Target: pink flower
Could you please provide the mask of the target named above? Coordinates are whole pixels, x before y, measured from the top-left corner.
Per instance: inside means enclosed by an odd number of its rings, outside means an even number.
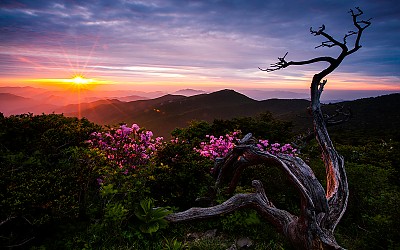
[[[140,128],[137,124],[133,124],[132,127],[132,129],[136,132],[140,130]]]
[[[98,178],[96,179],[98,184],[101,185],[104,183],[104,180],[100,178]]]
[[[235,145],[239,140],[238,136],[240,135],[241,131],[236,131],[230,134],[226,134],[225,137],[223,136],[216,137],[212,135],[206,135],[210,142],[200,142],[200,149],[196,148],[193,149],[199,153],[203,156],[214,160],[218,157],[225,157]],[[275,144],[270,145],[268,140],[259,140],[259,143],[255,145],[260,149],[258,150],[266,152],[273,154],[284,153],[289,155],[294,156],[296,151],[290,144],[286,144],[282,146],[278,143],[273,143]]]
[[[122,133],[125,135],[130,135],[128,134],[132,133],[132,128],[127,127],[125,124],[121,126]]]
[[[150,138],[153,136],[152,131],[141,130],[137,124],[134,124],[130,127],[123,125],[116,129],[111,129],[105,132],[95,132],[91,134],[92,137],[90,141],[91,146],[101,151],[105,156],[109,163],[113,164],[117,168],[124,170],[123,174],[127,174],[127,169],[135,169],[137,166],[146,165],[157,150],[163,143],[163,138],[159,137],[154,140]]]

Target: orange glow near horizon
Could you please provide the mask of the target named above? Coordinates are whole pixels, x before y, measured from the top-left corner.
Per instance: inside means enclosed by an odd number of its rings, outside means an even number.
[[[28,84],[33,82],[48,87],[60,87],[65,90],[69,90],[90,89],[94,89],[96,86],[109,83],[108,81],[96,80],[98,79],[91,78],[87,78],[83,75],[81,74],[77,74],[75,75],[74,75],[70,78],[45,78],[31,79],[27,79],[23,82],[27,82]]]
[[[60,72],[55,75],[57,78],[35,78],[35,75],[31,78],[0,78],[0,86],[22,86],[43,87],[49,89],[61,89],[70,92],[85,90],[101,91],[106,90],[135,90],[147,92],[158,91],[163,91],[172,92],[181,89],[192,88],[207,91],[211,91],[223,89],[233,89],[237,90],[242,89],[277,90],[308,90],[312,75],[304,71],[304,75],[299,77],[291,77],[283,75],[272,75],[255,73],[256,77],[247,79],[241,78],[236,79],[232,78],[228,79],[208,77],[197,77],[182,79],[149,78],[121,76],[108,77],[101,80],[97,78],[89,78],[82,74],[74,74],[68,78],[58,77],[66,72]],[[326,90],[367,90],[400,91],[400,86],[392,85],[399,80],[388,77],[376,77],[366,76],[354,73],[338,73],[327,78],[328,82],[326,86]]]

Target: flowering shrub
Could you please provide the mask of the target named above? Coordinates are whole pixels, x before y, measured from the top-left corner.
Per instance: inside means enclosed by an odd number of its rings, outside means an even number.
[[[206,138],[209,138],[209,142],[201,142],[200,147],[201,148],[194,148],[195,151],[199,153],[203,156],[211,159],[214,160],[217,158],[226,156],[229,151],[230,150],[234,147],[239,140],[238,135],[242,134],[241,133],[240,131],[236,131],[230,134],[226,134],[225,137],[223,136],[216,137],[212,135],[206,135]]]
[[[206,135],[206,138],[209,138],[209,142],[201,142],[200,148],[194,148],[195,151],[199,153],[203,156],[213,160],[217,158],[225,157],[232,148],[240,141],[239,137],[241,134],[240,130],[223,136],[216,137],[212,135]],[[269,144],[269,140],[259,140],[256,146],[261,150],[275,155],[279,153],[287,154],[293,156],[296,151],[290,144],[286,144],[282,145],[279,143]]]
[[[294,156],[297,150],[298,149],[293,148],[291,144],[285,144],[281,145],[280,143],[275,143],[271,144],[270,145],[268,140],[259,140],[257,146],[261,151],[265,151],[271,154],[275,155],[280,153],[285,154],[292,156]]]
[[[133,124],[130,128],[126,125],[121,125],[120,128],[104,132],[96,132],[92,133],[91,140],[87,141],[93,146],[91,147],[98,149],[103,153],[104,153],[109,162],[117,166],[126,174],[140,166],[147,164],[150,158],[154,153],[162,144],[163,138],[159,137],[153,139],[153,133],[140,128],[137,124]]]

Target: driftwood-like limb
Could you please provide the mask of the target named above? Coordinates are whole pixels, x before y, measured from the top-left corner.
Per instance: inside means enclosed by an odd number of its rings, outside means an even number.
[[[327,248],[340,249],[333,236],[333,232],[325,229],[320,225],[323,220],[330,212],[324,189],[314,175],[310,167],[303,161],[300,158],[287,155],[272,155],[264,151],[260,151],[255,145],[248,144],[235,147],[225,159],[227,164],[220,165],[216,186],[220,184],[223,176],[229,173],[237,174],[236,169],[264,163],[269,164],[278,165],[284,172],[299,191],[301,196],[301,213],[298,217],[284,210],[276,208],[273,204],[267,197],[260,181],[252,181],[257,192],[250,194],[239,194],[235,195],[223,203],[212,207],[202,208],[192,208],[183,212],[168,215],[166,219],[173,222],[210,218],[219,215],[230,213],[239,209],[246,208],[253,208],[266,220],[275,226],[278,231],[284,235],[295,245],[303,249],[312,249],[315,244],[324,246]],[[304,233],[304,228],[309,228],[312,224],[312,228],[308,233]],[[236,183],[231,182],[229,187],[236,187]],[[237,161],[232,161],[233,157]],[[235,180],[234,176],[231,180]]]
[[[242,208],[252,208],[261,213],[263,217],[267,219],[281,230],[282,233],[287,233],[287,225],[298,219],[286,211],[276,208],[268,199],[266,195],[261,182],[257,180],[253,180],[252,184],[256,191],[255,193],[245,194],[237,194],[221,204],[212,207],[204,208],[191,208],[185,211],[168,215],[166,219],[170,221],[177,222],[191,220],[208,218],[230,213]]]
[[[272,155],[257,148],[251,134],[246,135],[244,139],[223,158],[217,159],[215,167],[217,177],[215,185],[216,191],[225,179],[230,180],[228,192],[233,193],[243,169],[250,166],[262,164],[278,166],[288,178],[299,192],[301,198],[300,215],[294,215],[284,210],[277,208],[268,200],[260,181],[252,181],[257,192],[249,194],[236,194],[222,204],[206,208],[192,208],[186,211],[168,215],[166,219],[173,222],[207,218],[229,213],[242,208],[253,208],[265,219],[271,223],[298,249],[343,249],[335,242],[334,231],[346,209],[348,198],[348,186],[343,157],[336,151],[327,131],[327,122],[333,117],[325,116],[321,110],[320,97],[328,80],[323,79],[338,67],[345,57],[355,52],[361,48],[360,39],[363,32],[371,24],[370,20],[358,20],[363,13],[360,9],[356,7],[356,11],[350,10],[354,25],[358,30],[348,32],[343,38],[343,42],[338,41],[325,32],[326,28],[324,24],[317,30],[310,29],[311,34],[315,36],[322,36],[328,40],[316,47],[340,47],[341,51],[337,57],[319,57],[301,61],[286,61],[287,54],[278,58],[278,62],[270,65],[270,68],[260,70],[269,72],[278,70],[295,65],[305,65],[320,62],[325,62],[329,65],[320,72],[314,75],[311,82],[311,98],[310,111],[312,115],[314,127],[314,133],[320,148],[326,171],[326,191],[315,177],[311,168],[300,158],[287,155]],[[349,48],[347,38],[356,35],[354,46]]]

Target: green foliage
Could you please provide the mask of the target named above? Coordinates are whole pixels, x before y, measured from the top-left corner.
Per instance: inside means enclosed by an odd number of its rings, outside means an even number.
[[[124,208],[124,207],[122,204],[118,203],[108,203],[105,208],[104,220],[105,222],[109,222],[111,224],[116,224],[114,223],[120,224],[125,220],[128,213],[128,210]]]
[[[68,118],[61,115],[42,115],[36,116],[30,114],[6,117],[0,117],[0,160],[1,164],[0,181],[0,222],[9,217],[24,218],[31,223],[25,227],[35,228],[37,234],[45,233],[45,228],[51,228],[50,224],[57,224],[57,222],[69,219],[73,220],[85,217],[89,198],[95,187],[95,169],[101,161],[97,155],[90,152],[85,146],[84,141],[89,138],[90,133],[101,128],[84,119]],[[18,244],[20,242],[1,242],[8,235],[23,235],[26,228],[11,225],[18,224],[13,220],[9,222],[12,229],[8,230],[1,236],[0,245]]]
[[[398,228],[398,218],[400,218],[400,191],[399,187],[390,183],[391,171],[367,164],[348,163],[347,167],[350,195],[348,209],[342,222],[339,226],[338,231],[342,240],[346,242],[345,245],[355,249],[376,249],[380,247],[388,248],[395,243],[393,241],[400,238],[400,231]],[[400,246],[397,241],[397,246]]]
[[[197,144],[200,142],[201,138],[205,138],[206,134],[211,134],[212,129],[212,125],[205,121],[191,121],[188,127],[184,128],[177,128],[173,130],[171,134],[173,137],[178,138],[181,140],[185,140],[190,142],[193,144]]]
[[[222,135],[231,132],[235,130],[241,130],[244,135],[248,133],[252,133],[256,138],[260,138],[267,139],[271,141],[278,141],[283,142],[288,140],[291,136],[290,132],[292,127],[292,123],[290,122],[278,120],[273,117],[272,113],[266,112],[253,117],[247,117],[235,118],[231,120],[214,120],[212,125],[213,131],[215,135]]]
[[[213,162],[201,156],[196,152],[195,152],[190,144],[184,143],[168,143],[163,149],[158,151],[155,159],[154,160],[155,167],[151,170],[151,175],[155,178],[149,182],[152,197],[163,204],[184,209],[194,206],[198,206],[194,200],[205,193],[214,181],[210,173],[210,171],[213,166]]]
[[[0,139],[1,143],[0,150],[3,152],[22,152],[31,155],[38,150],[45,153],[50,157],[58,154],[60,150],[72,146],[82,146],[89,137],[90,133],[100,129],[100,126],[94,124],[85,119],[71,118],[56,114],[44,115],[24,114],[6,117],[0,117]]]
[[[261,181],[266,191],[268,197],[277,207],[281,207],[290,212],[294,214],[299,215],[300,209],[300,198],[296,189],[286,175],[282,171],[279,166],[272,164],[261,164],[246,168],[243,172],[240,180],[239,185],[236,189],[235,193],[248,192],[254,192],[251,185],[252,180],[256,179]]]
[[[179,250],[186,249],[188,247],[187,244],[184,243],[179,241],[175,238],[173,238],[169,240],[165,238],[164,239],[164,250]]]
[[[274,119],[271,113],[265,112],[267,113],[262,113],[254,117],[247,117],[235,118],[228,120],[215,119],[212,124],[210,124],[204,121],[194,121],[186,128],[179,128],[174,130],[171,135],[183,139],[195,144],[199,142],[207,135],[223,135],[237,130],[241,130],[243,135],[251,133],[258,138],[269,139],[271,142],[276,141],[284,142],[290,139],[292,135],[291,136],[292,123],[290,122]]]
[[[100,193],[101,197],[105,198],[108,197],[116,195],[118,192],[118,190],[114,189],[114,188],[113,184],[103,184],[100,189]]]
[[[285,248],[283,244],[279,242],[275,242],[274,240],[270,240],[269,242],[265,243],[263,243],[256,245],[255,250],[284,250],[289,248]]]
[[[165,216],[173,212],[167,209],[168,208],[163,208],[159,207],[154,209],[154,200],[150,199],[145,199],[140,202],[135,211],[135,215],[141,222],[139,228],[143,233],[147,233],[151,234],[158,231],[160,229],[166,228],[168,224],[166,220],[165,221]]]
[[[194,250],[225,250],[229,248],[232,244],[232,242],[225,239],[218,237],[214,237],[216,238],[205,238],[194,241],[189,243],[189,249]]]
[[[238,230],[242,232],[247,233],[253,229],[254,229],[254,226],[258,225],[262,222],[261,221],[257,213],[253,210],[240,210],[233,213],[223,217],[221,220],[222,224],[222,229],[228,233],[232,233]]]
[[[176,129],[173,134],[186,142],[180,143],[168,143],[144,166],[128,173],[109,163],[100,151],[89,149],[85,143],[91,132],[102,129],[84,119],[68,118],[61,115],[23,115],[7,117],[0,116],[0,220],[4,222],[8,218],[13,218],[0,226],[0,247],[18,244],[32,237],[36,238],[37,249],[227,249],[238,237],[249,236],[255,243],[254,249],[291,249],[272,226],[252,210],[243,210],[218,218],[195,223],[169,225],[168,230],[159,230],[166,227],[165,216],[171,212],[165,208],[155,208],[155,200],[158,205],[175,207],[180,210],[199,205],[195,201],[197,197],[207,196],[208,188],[215,183],[209,171],[213,166],[213,162],[201,156],[192,149],[208,134],[224,134],[239,128],[244,133],[251,132],[258,137],[281,141],[289,139],[290,124],[274,120],[269,113],[252,118],[240,118],[229,120],[216,120],[211,124],[204,122],[193,122],[188,128]],[[355,134],[351,136],[362,137],[356,145],[348,140],[340,140],[344,145],[335,144],[338,151],[344,155],[350,193],[348,208],[336,231],[336,237],[340,244],[350,249],[400,249],[400,231],[396,222],[400,216],[400,180],[399,176],[400,156],[400,143],[395,140],[384,140]],[[262,181],[270,200],[277,206],[298,215],[300,201],[298,193],[280,170],[274,165],[260,165],[245,169],[235,192],[253,192],[250,181],[256,178]],[[318,147],[315,142],[311,142],[301,156],[313,169],[321,183],[325,186],[325,172]],[[189,232],[203,232],[210,229],[218,229],[219,236],[185,243],[185,235]]]

